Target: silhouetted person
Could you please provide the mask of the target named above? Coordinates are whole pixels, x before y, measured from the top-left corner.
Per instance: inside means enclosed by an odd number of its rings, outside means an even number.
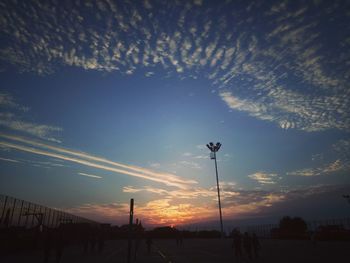
[[[148,254],[152,253],[151,252],[151,247],[153,242],[151,237],[149,236],[148,235],[146,242]]]
[[[314,231],[313,230],[310,234],[310,239],[313,245],[316,245],[316,232]]]
[[[62,257],[63,252],[65,243],[64,236],[64,232],[62,227],[60,226],[56,231],[55,240],[56,258],[56,263],[59,263]]]
[[[91,229],[89,241],[90,241],[90,250],[92,253],[95,249],[96,243],[96,234],[94,229]]]
[[[176,234],[176,241],[177,247],[181,247],[183,244],[183,235],[182,231],[178,231]]]
[[[259,251],[261,247],[259,240],[256,234],[254,233],[253,232],[252,239],[252,243],[254,255],[255,258],[259,258]]]
[[[242,257],[242,240],[240,231],[238,229],[234,229],[232,234],[233,236],[233,246],[235,254],[235,255],[237,258]]]
[[[252,259],[252,239],[247,232],[245,232],[243,238],[243,244],[245,252],[248,256],[249,259]]]
[[[105,238],[103,230],[102,229],[98,236],[98,252],[100,255],[103,251],[105,242]]]
[[[136,261],[137,256],[141,243],[143,235],[144,230],[142,226],[141,221],[139,221],[137,220],[136,222],[134,235],[135,237],[135,242],[134,257],[134,261]]]
[[[49,259],[51,250],[52,250],[54,243],[53,237],[53,233],[51,229],[46,229],[45,233],[44,234],[44,242],[43,246],[44,252],[44,263],[47,263]]]
[[[81,238],[83,249],[84,254],[86,254],[88,251],[89,240],[89,236],[88,229],[83,229],[83,233],[81,233]]]

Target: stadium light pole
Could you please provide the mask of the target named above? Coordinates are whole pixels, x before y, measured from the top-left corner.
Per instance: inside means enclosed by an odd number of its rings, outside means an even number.
[[[220,191],[218,175],[217,163],[216,156],[216,152],[220,149],[221,145],[222,144],[218,142],[214,145],[213,141],[212,143],[211,141],[210,143],[206,145],[211,152],[211,159],[214,159],[215,163],[216,178],[217,184],[218,203],[219,207],[220,222],[221,230],[221,238],[225,237],[224,236],[223,226],[222,213],[220,195]]]

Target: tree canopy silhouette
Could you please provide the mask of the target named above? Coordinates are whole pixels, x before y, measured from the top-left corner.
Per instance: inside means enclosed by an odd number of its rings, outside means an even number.
[[[306,236],[307,232],[307,225],[305,221],[301,218],[299,217],[295,217],[293,218],[288,216],[284,216],[280,221],[279,224],[279,228],[278,233],[279,231],[279,236],[283,238],[303,238]]]

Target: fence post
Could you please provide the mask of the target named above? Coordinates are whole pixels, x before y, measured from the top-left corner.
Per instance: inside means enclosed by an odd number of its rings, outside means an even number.
[[[2,222],[6,208],[7,203],[8,199],[8,195],[7,197],[6,195],[5,200],[2,212],[0,220],[0,223],[2,223]]]
[[[17,225],[20,226],[20,225],[22,214],[24,201],[23,199],[21,203],[20,213],[19,213]]]
[[[52,209],[49,209],[48,212],[47,223],[47,227],[50,227],[50,221],[51,217]]]
[[[54,228],[55,227],[54,222],[55,222],[56,210],[53,210],[52,215],[52,219],[51,226]]]
[[[28,221],[28,215],[26,215],[25,226],[26,227],[27,227]],[[28,204],[27,211],[29,213],[31,205],[31,203],[26,203]]]
[[[12,224],[14,213],[16,206],[17,199],[15,197],[13,204],[12,213],[11,214],[11,218],[9,224],[9,225],[13,225]]]
[[[31,226],[32,228],[34,224],[34,215],[36,211],[37,206],[34,204],[34,208],[32,217]]]

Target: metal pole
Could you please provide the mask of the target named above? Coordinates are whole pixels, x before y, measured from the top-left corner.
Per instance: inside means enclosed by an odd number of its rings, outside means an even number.
[[[215,168],[216,174],[217,186],[218,200],[219,208],[220,218],[221,234],[221,238],[225,237],[224,236],[223,226],[222,213],[221,205],[220,194],[219,182],[218,175],[217,163],[216,156],[216,152],[214,151]]]
[[[37,209],[37,205],[34,204],[34,208],[32,217],[31,226],[32,228],[34,225],[34,218],[35,218],[34,214],[35,214]]]
[[[30,211],[31,203],[27,203],[26,201],[27,211],[28,214]],[[27,229],[28,219],[28,215],[26,215],[25,226]]]
[[[3,207],[1,218],[0,217],[0,221],[1,223],[4,217],[5,212],[8,199],[8,195],[7,197],[6,195],[5,200]]]
[[[11,215],[10,224],[11,226],[12,224],[13,219],[15,208],[16,210],[16,205],[17,199],[15,198],[13,203],[13,207]]]
[[[130,199],[130,209],[129,226],[129,231],[128,246],[127,263],[129,263],[131,262],[131,258],[132,242],[132,233],[133,223],[134,205],[134,199]]]
[[[20,226],[20,223],[22,215],[23,208],[24,200],[22,200],[21,205],[20,211],[18,219],[17,226]]]

